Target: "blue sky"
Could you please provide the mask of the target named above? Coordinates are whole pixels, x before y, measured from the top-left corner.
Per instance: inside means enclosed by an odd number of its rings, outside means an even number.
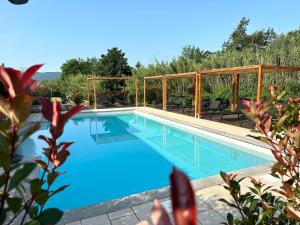
[[[215,51],[219,49],[242,17],[250,18],[249,32],[262,28],[273,27],[277,33],[284,33],[288,31],[298,29],[300,24],[300,0],[294,0],[167,0],[75,0],[29,0],[29,4],[21,6],[13,6],[6,0],[0,0],[0,62],[4,62],[8,66],[13,66],[17,68],[25,68],[36,63],[46,63],[41,71],[58,71],[62,63],[71,58],[99,56],[113,46],[120,48],[125,52],[131,66],[135,65],[138,60],[144,64],[153,62],[155,58],[165,60],[169,60],[178,55],[184,45],[195,45],[205,50]]]

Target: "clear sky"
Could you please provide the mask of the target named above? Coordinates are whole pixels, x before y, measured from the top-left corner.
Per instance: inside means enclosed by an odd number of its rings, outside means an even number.
[[[250,19],[249,32],[259,29],[273,27],[277,33],[282,33],[300,28],[300,0],[294,0],[163,0],[30,0],[27,5],[18,6],[12,5],[6,0],[0,0],[0,62],[4,62],[8,66],[13,66],[17,68],[25,68],[36,63],[46,63],[42,71],[59,71],[62,63],[71,58],[99,56],[109,48],[118,47],[125,52],[131,66],[135,65],[139,61],[144,64],[150,63],[157,59],[169,60],[178,55],[184,45],[195,45],[205,50],[218,51],[243,16]]]

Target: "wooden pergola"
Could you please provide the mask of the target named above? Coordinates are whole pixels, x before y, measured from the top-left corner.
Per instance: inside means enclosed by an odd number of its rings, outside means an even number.
[[[163,110],[167,110],[167,82],[169,79],[182,78],[195,78],[196,76],[196,72],[190,72],[188,73],[170,74],[163,75],[157,76],[152,76],[144,77],[144,106],[146,106],[146,87],[147,89],[146,82],[148,80],[158,80],[158,79],[162,81],[162,100],[163,100],[162,104],[162,108]]]
[[[94,109],[97,109],[97,103],[96,86],[96,81],[99,80],[114,80],[118,81],[125,80],[130,80],[135,81],[136,97],[136,108],[138,105],[138,79],[134,77],[88,77],[86,81],[86,85],[87,95],[89,107],[90,107],[90,94],[89,90],[90,88],[90,81],[94,82],[93,83],[93,87],[94,101]]]
[[[163,80],[162,81],[163,110],[166,110],[167,98],[167,79],[176,78],[187,78],[191,77],[195,79],[195,97],[194,95],[195,103],[195,117],[200,118],[202,109],[201,110],[202,96],[202,77],[207,76],[228,75],[232,77],[232,89],[231,110],[235,112],[237,105],[237,101],[239,97],[239,81],[240,75],[246,75],[255,74],[258,76],[257,93],[256,101],[260,101],[262,96],[262,90],[263,78],[265,73],[270,73],[292,71],[300,71],[300,67],[292,66],[284,66],[262,65],[253,65],[249,66],[245,66],[226,68],[206,70],[202,70],[200,71],[187,73],[177,74],[172,74],[157,76],[144,77],[144,106],[146,106],[146,80],[157,79]]]

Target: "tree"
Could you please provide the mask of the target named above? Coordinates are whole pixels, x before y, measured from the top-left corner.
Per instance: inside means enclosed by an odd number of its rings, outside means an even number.
[[[272,28],[268,28],[267,30],[263,30],[257,31],[249,35],[247,33],[247,27],[249,24],[250,20],[244,17],[243,17],[239,23],[237,27],[230,36],[229,40],[224,43],[223,46],[223,50],[235,50],[240,51],[246,48],[247,48],[264,49],[268,46],[270,42],[274,41],[276,39],[277,35]]]
[[[113,49],[108,49],[106,54],[102,54],[100,59],[99,62],[99,72],[100,76],[118,77],[131,76],[132,74],[132,69],[128,64],[127,58],[125,57],[125,53],[121,52],[123,51],[115,47],[111,48]],[[104,82],[104,87],[112,91],[118,90],[125,85],[123,81],[110,81],[108,82]]]
[[[182,50],[181,55],[184,59],[191,60],[195,61],[196,63],[200,63],[210,55],[211,53],[208,51],[201,50],[199,47],[197,47],[190,45],[186,45]]]

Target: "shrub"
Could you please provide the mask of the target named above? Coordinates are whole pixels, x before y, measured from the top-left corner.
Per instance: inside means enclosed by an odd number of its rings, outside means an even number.
[[[230,193],[233,198],[235,203],[233,204],[224,200],[228,205],[239,210],[242,218],[234,218],[232,214],[227,215],[228,224],[299,224],[300,218],[300,201],[299,203],[300,191],[299,183],[300,177],[299,169],[300,149],[300,98],[286,98],[286,92],[279,93],[277,87],[270,87],[271,99],[265,103],[250,101],[244,101],[245,110],[245,114],[256,123],[256,127],[262,135],[257,138],[267,143],[271,148],[272,153],[276,160],[271,170],[271,175],[281,180],[281,188],[274,188],[262,184],[261,181],[251,178],[253,187],[250,187],[250,191],[244,194],[241,193],[240,183],[243,179],[236,180],[235,175],[231,175],[221,172],[221,175],[226,184],[225,187]],[[278,195],[273,195],[275,191]]]
[[[62,173],[58,170],[66,160],[70,154],[67,148],[74,142],[59,142],[58,138],[62,135],[65,123],[72,116],[81,110],[82,106],[73,107],[71,110],[64,114],[61,113],[60,103],[51,101],[45,98],[41,100],[43,107],[42,112],[45,118],[51,123],[50,128],[51,137],[47,137],[42,135],[38,137],[48,143],[48,147],[43,149],[46,161],[38,160],[25,161],[20,151],[20,146],[28,137],[39,129],[40,123],[28,123],[27,120],[30,114],[32,106],[33,98],[30,94],[37,87],[38,82],[31,79],[35,73],[42,65],[36,65],[29,68],[23,73],[17,70],[0,67],[0,78],[8,94],[6,97],[0,95],[0,110],[1,114],[0,129],[1,146],[0,151],[0,224],[4,223],[9,224],[15,223],[22,224],[27,220],[28,224],[54,224],[58,222],[63,214],[61,210],[54,208],[45,209],[44,207],[49,198],[64,190],[68,185],[63,186],[53,190],[52,186],[55,181]],[[28,176],[39,166],[41,171],[41,176],[32,178]],[[7,217],[8,213],[11,217]]]

